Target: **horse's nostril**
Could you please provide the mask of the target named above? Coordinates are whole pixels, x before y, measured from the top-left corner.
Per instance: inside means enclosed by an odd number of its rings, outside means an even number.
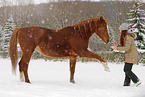
[[[107,44],[109,41],[110,40],[107,40]]]

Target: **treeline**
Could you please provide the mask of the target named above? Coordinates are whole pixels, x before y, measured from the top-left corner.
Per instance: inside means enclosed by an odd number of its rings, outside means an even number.
[[[60,2],[52,2],[44,4],[35,5],[33,4],[22,5],[6,6],[0,7],[0,25],[3,27],[11,15],[12,15],[14,22],[16,25],[16,27],[36,26],[49,27],[47,28],[55,29],[59,29],[69,25],[72,25],[89,18],[99,18],[100,16],[104,16],[104,17],[108,22],[109,26],[109,30],[111,35],[110,37],[113,38],[113,41],[119,41],[119,32],[118,28],[120,24],[126,21],[127,17],[126,13],[127,13],[132,6],[133,2],[115,1],[94,2],[84,1],[85,2],[79,1],[62,1]],[[103,43],[97,36],[93,36],[90,41],[90,47],[93,51],[104,50],[109,50],[110,48],[110,44],[108,45],[103,44]],[[102,44],[101,45],[101,46],[98,45]]]
[[[82,1],[84,2],[77,0],[79,1],[67,1],[53,2],[42,4],[40,4],[36,5],[31,2],[27,4],[26,5],[21,2],[20,4],[11,6],[1,6],[0,9],[0,26],[4,28],[5,24],[12,15],[13,20],[17,27],[36,26],[40,26],[49,28],[54,29],[59,29],[67,26],[76,24],[77,23],[86,19],[93,18],[99,18],[100,16],[104,16],[104,17],[108,22],[109,32],[110,36],[110,40],[111,40],[109,44],[105,44],[95,35],[92,36],[90,40],[89,49],[95,52],[102,51],[111,51],[110,47],[114,41],[119,42],[119,36],[120,34],[118,28],[121,23],[126,22],[127,16],[128,11],[131,9],[134,2],[116,1],[108,1],[96,2]],[[145,10],[145,6],[141,6],[144,8]],[[30,1],[34,1],[32,0],[27,0]]]
[[[99,54],[105,61],[110,62],[115,62],[117,63],[124,62],[124,58],[125,54],[122,52],[105,51],[103,52],[97,52],[97,54]],[[43,55],[36,51],[35,50],[34,54],[33,54],[31,59],[44,59],[46,61],[55,61],[53,62],[62,61],[60,62],[65,61],[69,61],[69,60],[68,56],[67,58],[54,58]],[[95,59],[83,58],[77,57],[77,61],[80,62],[94,62],[99,61]],[[145,52],[139,52],[139,57],[138,59],[139,63],[143,63],[144,65],[145,61]],[[8,52],[0,52],[0,58],[7,58],[9,57]],[[19,59],[22,57],[22,51],[21,53],[20,50],[18,55]]]

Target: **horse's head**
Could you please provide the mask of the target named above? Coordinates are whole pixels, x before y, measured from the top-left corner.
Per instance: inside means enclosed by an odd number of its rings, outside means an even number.
[[[76,33],[77,31],[83,38],[88,37],[94,33],[95,33],[106,43],[110,42],[109,41],[109,38],[107,26],[107,22],[102,16],[99,18],[94,18],[86,20],[74,25],[74,29]]]
[[[108,25],[107,22],[103,17],[102,15],[96,22],[95,25],[96,26],[95,29],[95,33],[106,43],[110,42],[109,41],[109,37],[107,25]]]

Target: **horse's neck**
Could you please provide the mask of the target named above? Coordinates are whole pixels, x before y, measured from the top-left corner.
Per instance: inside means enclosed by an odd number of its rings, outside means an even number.
[[[58,30],[58,32],[69,33],[71,34],[69,35],[75,34],[75,36],[79,36],[80,38],[85,38],[83,39],[89,40],[92,35],[93,35],[94,31],[94,30],[93,28],[91,32],[90,28],[89,31],[85,32],[87,31],[79,32],[81,31],[76,32],[74,26],[68,26],[66,27],[65,27],[61,29]],[[56,29],[56,31],[57,31],[57,30]],[[93,32],[93,33],[92,34],[92,32]],[[82,37],[80,37],[80,36],[81,36]]]
[[[84,35],[85,40],[86,39],[90,39],[90,38],[94,33],[94,29],[92,30],[88,29],[90,30],[84,33],[83,32]]]

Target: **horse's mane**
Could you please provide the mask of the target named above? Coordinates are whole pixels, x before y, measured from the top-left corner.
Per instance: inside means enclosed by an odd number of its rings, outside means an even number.
[[[78,24],[73,25],[74,27],[75,32],[76,34],[80,34],[82,38],[86,38],[84,37],[87,36],[87,35],[95,32],[92,32],[93,30],[97,25],[98,20],[102,19],[103,20],[106,22],[107,25],[107,21],[102,17],[98,18],[94,18],[88,19],[78,23]]]
[[[84,37],[86,36],[90,33],[92,33],[93,27],[92,28],[93,22],[94,24],[96,20],[94,19],[86,19],[88,20],[84,20],[84,21],[77,23],[79,24],[72,25],[74,26],[75,34],[80,34],[82,38],[86,38]]]
[[[56,30],[52,29],[48,29],[53,31],[56,32],[60,32],[61,30],[65,31],[63,30],[68,30],[69,27],[69,29],[72,28],[72,31],[73,29],[76,36],[81,36],[79,37],[85,38],[89,35],[90,35],[96,31],[94,30],[98,28],[95,27],[98,27],[98,23],[99,25],[101,21],[104,21],[107,26],[108,22],[101,16],[100,18],[93,18],[85,20],[73,25],[65,27],[61,29]]]

